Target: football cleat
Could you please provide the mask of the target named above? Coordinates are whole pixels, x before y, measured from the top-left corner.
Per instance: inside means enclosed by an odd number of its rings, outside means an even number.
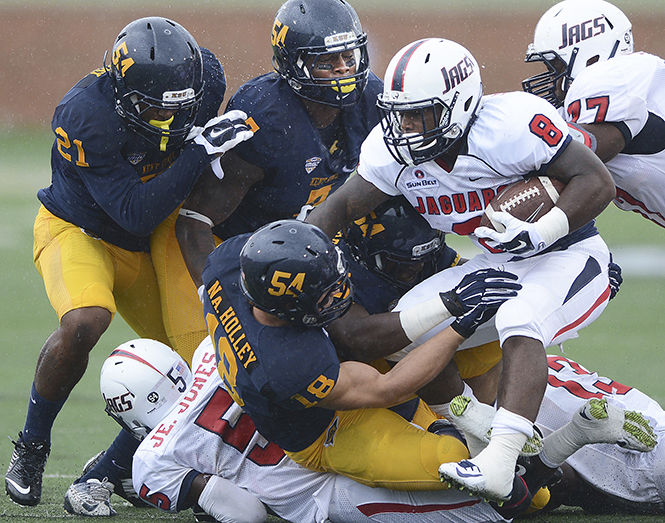
[[[68,489],[64,498],[64,508],[70,514],[93,517],[109,517],[117,514],[110,504],[110,497],[114,489],[114,485],[105,478],[101,480],[95,479],[90,479],[85,482],[72,484]]]
[[[634,411],[628,411],[607,402],[607,398],[603,397],[602,399],[592,398],[573,416],[572,423],[584,437],[587,443],[614,443],[630,450],[645,452],[653,450],[657,442],[657,436],[649,422],[641,413]]]
[[[23,434],[19,432],[17,441],[12,441],[14,447],[7,473],[5,477],[6,492],[14,503],[26,506],[36,505],[40,502],[42,490],[42,477],[47,459],[50,452],[50,447],[46,442],[40,441],[27,442],[23,441]]]
[[[120,477],[118,483],[110,483],[113,488],[113,492],[136,507],[145,508],[150,507],[150,505],[140,498],[134,489],[131,476],[131,470],[124,475]],[[74,482],[76,483],[91,470],[94,468],[94,467],[104,455],[106,451],[102,450],[97,454],[89,459],[84,466],[80,477]]]
[[[452,399],[449,409],[452,423],[463,432],[468,445],[470,456],[474,457],[488,445],[491,437],[491,424],[496,412],[494,408],[475,399],[467,396],[459,395]],[[534,424],[534,434],[528,438],[520,452],[524,456],[533,456],[539,454],[543,447],[542,435]]]
[[[494,470],[492,475],[482,471],[478,465],[471,460],[463,460],[459,462],[442,463],[438,469],[440,480],[452,488],[468,491],[470,495],[478,496],[487,502],[496,502],[499,507],[512,498],[515,479],[508,477],[499,470]]]

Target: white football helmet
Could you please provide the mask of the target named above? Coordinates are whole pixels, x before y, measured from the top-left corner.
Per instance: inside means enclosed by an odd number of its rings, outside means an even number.
[[[106,412],[138,439],[142,439],[157,425],[190,385],[192,381],[192,374],[186,362],[173,350],[163,343],[149,339],[135,339],[122,344],[112,351],[102,366],[100,378],[100,389],[106,404]]]
[[[542,62],[547,66],[547,71],[525,79],[522,84],[525,91],[544,98],[557,107],[562,105],[569,86],[581,70],[594,63],[607,60],[618,55],[633,53],[633,39],[631,22],[619,8],[603,0],[565,0],[552,7],[542,15],[535,29],[533,42],[528,46],[525,62]]]
[[[478,64],[469,51],[455,42],[439,38],[430,38],[414,42],[401,49],[391,60],[385,74],[383,93],[379,95],[377,104],[383,115],[382,125],[385,143],[396,161],[404,165],[416,165],[440,156],[450,149],[466,132],[475,116],[482,94],[482,85]],[[403,127],[403,118],[407,113],[422,121],[422,132],[408,132]]]

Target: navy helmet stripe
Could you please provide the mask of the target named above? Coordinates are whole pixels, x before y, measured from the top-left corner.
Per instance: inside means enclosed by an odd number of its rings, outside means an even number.
[[[408,49],[405,52],[400,59],[395,69],[391,84],[391,90],[396,91],[403,91],[404,76],[406,69],[408,63],[417,48],[427,40],[421,40],[416,42]]]

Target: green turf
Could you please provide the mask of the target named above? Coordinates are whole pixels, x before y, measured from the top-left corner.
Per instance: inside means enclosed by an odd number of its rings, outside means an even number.
[[[42,344],[56,326],[56,318],[48,303],[41,281],[32,263],[32,221],[38,205],[34,195],[38,187],[48,184],[50,137],[47,132],[27,132],[0,133],[0,178],[4,186],[0,196],[0,284],[2,295],[0,302],[0,377],[2,385],[0,396],[0,470],[4,474],[12,451],[8,437],[14,437],[23,424],[35,362]],[[588,367],[630,385],[637,386],[660,401],[665,403],[665,383],[662,378],[662,340],[665,324],[661,311],[665,295],[665,278],[647,279],[627,275],[622,290],[600,319],[583,331],[580,338],[566,343],[565,353]],[[51,521],[68,517],[62,508],[62,497],[67,487],[87,459],[110,443],[118,428],[105,414],[98,388],[98,374],[103,360],[114,346],[134,336],[120,318],[116,318],[91,355],[88,371],[74,391],[56,422],[53,435],[54,447],[46,469],[43,503],[35,508],[23,508],[11,503],[6,496],[0,494],[0,521]],[[665,231],[636,216],[609,209],[598,222],[612,248],[645,243],[665,247]],[[192,521],[190,512],[173,517],[154,510],[138,510],[122,505],[120,498],[113,498],[120,513],[114,520],[119,523],[158,519]],[[662,518],[586,517],[575,511],[566,510],[555,515],[542,516],[533,521],[616,523],[630,521],[662,521]]]

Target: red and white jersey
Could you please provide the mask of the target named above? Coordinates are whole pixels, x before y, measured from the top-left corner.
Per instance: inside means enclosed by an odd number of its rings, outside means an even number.
[[[620,383],[587,370],[579,364],[562,356],[550,355],[548,359],[549,370],[547,387],[536,422],[546,436],[570,421],[572,413],[576,412],[592,397],[607,397],[608,401],[622,408],[641,412],[651,421],[658,436],[658,444],[653,451],[643,453],[624,449],[614,444],[600,444],[586,445],[566,460],[581,476],[585,481],[604,492],[629,501],[653,504],[665,511],[665,413],[658,403],[637,389]]]
[[[570,140],[568,126],[556,110],[544,100],[528,93],[512,92],[483,97],[477,116],[468,134],[467,147],[461,151],[452,169],[438,159],[415,166],[402,166],[394,160],[384,142],[381,126],[375,127],[363,144],[357,173],[385,193],[391,195],[403,194],[420,214],[435,228],[444,232],[470,236],[478,243],[473,233],[488,203],[501,188],[522,179],[530,173],[544,169],[564,150]],[[478,245],[486,253],[486,246]]]
[[[433,492],[401,492],[365,486],[338,475],[307,470],[289,459],[279,447],[263,438],[256,430],[252,421],[231,398],[224,388],[216,366],[215,351],[210,339],[206,337],[194,354],[192,366],[193,384],[159,425],[143,441],[134,455],[132,472],[134,489],[142,498],[163,510],[175,512],[185,507],[185,498],[193,478],[200,473],[218,475],[253,494],[279,516],[287,520],[300,523],[411,522],[482,522],[505,521],[489,505],[456,490],[445,490]]]
[[[624,135],[627,144],[624,150],[606,164],[617,187],[616,205],[624,210],[637,212],[665,228],[665,61],[660,57],[640,52],[613,58],[588,67],[579,74],[567,92],[564,106],[565,118],[569,121],[586,124],[605,122],[619,123],[618,127]]]

